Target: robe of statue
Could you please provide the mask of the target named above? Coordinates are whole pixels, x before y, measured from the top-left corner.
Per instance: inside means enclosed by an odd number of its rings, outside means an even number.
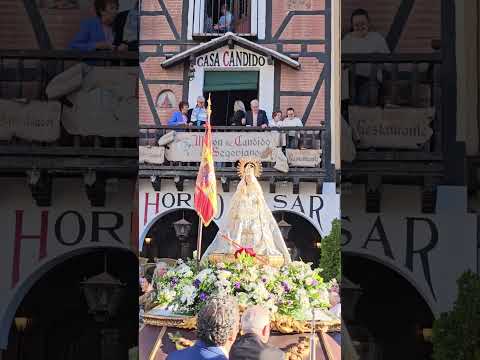
[[[252,248],[257,255],[277,257],[282,255],[285,264],[291,261],[288,250],[277,223],[264,198],[262,189],[258,181],[254,175],[253,167],[247,165],[244,176],[239,183],[236,191],[232,198],[231,203],[222,228],[218,232],[215,238],[202,257],[202,259],[206,259],[210,254],[234,254],[238,248],[223,237],[224,234],[240,246],[246,248]]]

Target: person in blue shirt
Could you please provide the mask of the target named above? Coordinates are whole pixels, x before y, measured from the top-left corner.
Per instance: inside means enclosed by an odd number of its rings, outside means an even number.
[[[213,297],[207,300],[205,304],[198,313],[197,320],[197,335],[198,339],[193,346],[182,350],[173,352],[168,355],[167,360],[227,360],[231,348],[236,339],[239,329],[239,315],[238,304],[232,296],[226,297]]]
[[[115,33],[118,29],[115,29],[115,22],[119,7],[119,3],[118,0],[95,0],[94,5],[97,16],[86,20],[81,23],[80,30],[69,44],[69,48],[84,51],[107,50],[113,50],[114,48]]]
[[[206,123],[207,119],[207,112],[205,106],[205,99],[202,95],[197,98],[197,103],[195,108],[193,109],[190,120],[193,124],[199,127]]]
[[[188,123],[188,115],[187,117],[189,106],[188,102],[182,100],[179,104],[179,111],[175,111],[172,115],[170,119],[168,121],[167,125],[172,126],[187,125]]]

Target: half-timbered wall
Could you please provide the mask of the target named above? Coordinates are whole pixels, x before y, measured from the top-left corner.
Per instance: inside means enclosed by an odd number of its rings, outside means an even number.
[[[266,12],[265,25],[265,40],[255,40],[260,44],[290,56],[298,57],[301,67],[299,71],[275,61],[275,78],[272,90],[274,94],[274,107],[285,111],[287,107],[294,107],[298,116],[303,120],[306,125],[315,126],[319,125],[329,118],[330,50],[330,0],[265,0]],[[175,107],[167,109],[157,107],[156,100],[162,91],[171,90],[175,96],[176,103],[189,97],[188,66],[178,65],[172,68],[162,69],[160,65],[167,57],[178,53],[198,44],[198,41],[188,40],[188,0],[142,0],[140,53],[141,58],[140,93],[140,124],[165,124]]]

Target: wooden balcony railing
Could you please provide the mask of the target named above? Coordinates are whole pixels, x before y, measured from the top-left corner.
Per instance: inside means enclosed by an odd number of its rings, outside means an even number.
[[[47,97],[45,90],[50,80],[70,67],[80,62],[84,62],[90,65],[103,67],[114,66],[138,66],[138,52],[113,52],[101,51],[88,53],[70,50],[56,50],[52,51],[34,50],[0,50],[0,99],[7,100],[21,99],[46,101]],[[86,136],[69,134],[61,123],[60,136],[56,141],[46,142],[28,140],[15,136],[7,140],[0,140],[0,164],[2,168],[10,161],[13,167],[17,165],[28,167],[27,158],[36,158],[32,162],[41,162],[42,156],[50,168],[54,166],[60,162],[53,160],[62,157],[70,157],[73,166],[95,165],[91,158],[96,157],[105,159],[123,157],[134,159],[138,156],[137,141],[135,137],[126,137],[122,136],[105,137],[92,135]],[[61,116],[68,103],[61,101]],[[65,160],[60,161],[62,167],[69,167]],[[137,118],[130,120],[137,122]],[[112,160],[113,167],[116,160]]]
[[[214,142],[214,161],[216,161],[216,173],[220,176],[235,177],[237,161],[242,157],[260,157],[249,153],[236,155],[228,161],[222,161],[222,155],[216,155],[223,151],[230,151],[236,148],[236,144],[230,144],[224,145],[215,141],[222,138],[220,133],[227,133],[233,136],[252,135],[262,133],[274,136],[278,135],[279,142],[274,147],[281,150],[284,158],[288,163],[288,172],[282,172],[275,168],[276,161],[272,158],[262,162],[264,170],[262,174],[264,178],[274,177],[278,179],[283,178],[298,177],[315,181],[324,180],[326,175],[325,160],[325,151],[328,140],[327,134],[324,127],[263,128],[235,126],[214,126],[212,130]],[[166,156],[162,164],[154,164],[141,161],[139,168],[141,176],[160,175],[167,178],[179,176],[192,179],[196,178],[200,162],[198,158],[191,161],[174,161]],[[186,133],[204,135],[204,128],[192,127],[144,126],[140,127],[139,147],[158,147],[158,140],[168,133],[174,131],[178,134]],[[321,161],[314,165],[304,166],[288,161],[287,154],[292,150],[312,150],[312,154],[320,153]],[[202,145],[197,144],[197,153]],[[264,151],[261,144],[258,151]],[[261,139],[262,134],[256,138]],[[242,146],[238,146],[240,151]],[[303,152],[299,151],[297,155]]]
[[[418,148],[405,146],[400,143],[393,146],[362,148],[357,149],[357,160],[441,160],[443,151],[442,142],[442,108],[449,105],[447,101],[456,101],[442,98],[442,58],[440,53],[433,53],[429,54],[342,54],[342,74],[343,78],[342,95],[342,115],[350,123],[348,108],[352,105],[374,108],[379,107],[402,110],[407,114],[407,109],[413,109],[432,108],[434,116],[433,120],[429,125],[433,132],[432,136]]]

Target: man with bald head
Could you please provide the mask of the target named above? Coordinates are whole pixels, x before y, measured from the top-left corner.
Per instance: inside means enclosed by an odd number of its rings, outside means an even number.
[[[270,346],[267,344],[270,336],[270,315],[267,309],[261,306],[256,305],[248,308],[244,313],[241,320],[241,328],[243,335],[236,340],[231,349],[229,359],[232,360],[284,360],[284,353],[280,350]]]

